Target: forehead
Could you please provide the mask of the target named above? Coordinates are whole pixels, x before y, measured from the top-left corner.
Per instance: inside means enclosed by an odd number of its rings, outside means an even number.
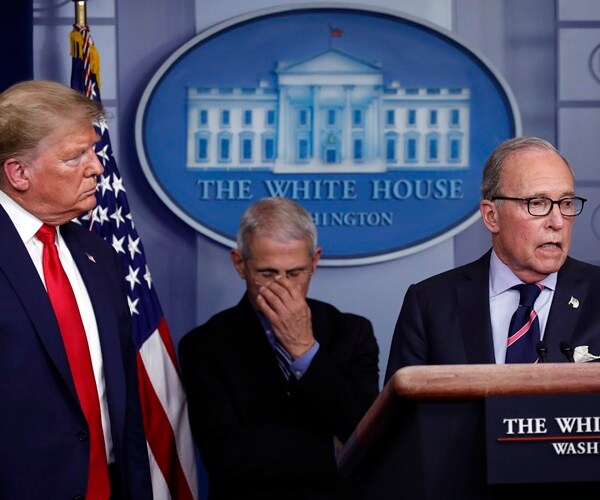
[[[50,148],[69,151],[88,147],[98,140],[98,135],[93,125],[90,121],[62,121],[59,125],[54,127],[51,132],[42,139],[39,144],[37,150],[42,152]]]
[[[502,182],[503,190],[511,189],[517,191],[510,194],[527,195],[556,193],[560,194],[573,192],[574,186],[574,180],[571,170],[562,158],[557,154],[551,151],[541,150],[527,150],[514,153],[506,158],[502,174]]]
[[[255,236],[249,241],[250,257],[249,261],[256,265],[288,268],[305,264],[310,257],[310,243],[308,239],[296,239],[283,242],[268,236]]]

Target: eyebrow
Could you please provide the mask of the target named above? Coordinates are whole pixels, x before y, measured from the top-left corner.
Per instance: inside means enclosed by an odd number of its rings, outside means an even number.
[[[256,272],[264,272],[285,273],[293,271],[302,270],[303,270],[310,266],[311,265],[301,265],[303,266],[298,266],[291,268],[283,270],[281,270],[274,268],[269,267],[261,268],[256,268]]]

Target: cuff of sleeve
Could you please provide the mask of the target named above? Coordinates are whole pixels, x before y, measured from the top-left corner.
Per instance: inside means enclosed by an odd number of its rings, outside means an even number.
[[[320,346],[317,340],[314,344],[303,356],[293,361],[290,365],[291,373],[297,378],[295,379],[300,379],[308,369],[310,365]]]

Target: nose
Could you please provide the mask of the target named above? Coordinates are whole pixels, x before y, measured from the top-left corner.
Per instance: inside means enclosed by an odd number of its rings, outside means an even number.
[[[89,173],[89,176],[96,176],[100,175],[104,172],[104,168],[97,155],[93,147],[92,147],[88,153],[88,162],[87,169]]]
[[[565,217],[561,214],[560,209],[558,203],[554,203],[552,207],[550,214],[547,216],[551,226],[559,228],[564,225]]]

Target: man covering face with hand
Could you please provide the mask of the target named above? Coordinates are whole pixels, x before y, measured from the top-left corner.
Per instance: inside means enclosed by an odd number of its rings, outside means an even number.
[[[243,216],[238,232],[238,247],[231,251],[232,261],[240,277],[245,280],[247,291],[237,305],[219,313],[184,337],[179,346],[182,375],[188,395],[191,426],[209,475],[210,499],[344,499],[361,498],[360,490],[341,478],[336,468],[336,448],[347,439],[378,393],[378,349],[371,323],[363,317],[339,311],[330,304],[307,298],[310,280],[317,267],[321,251],[316,242],[316,228],[309,214],[299,204],[284,198],[265,198],[252,205]]]

